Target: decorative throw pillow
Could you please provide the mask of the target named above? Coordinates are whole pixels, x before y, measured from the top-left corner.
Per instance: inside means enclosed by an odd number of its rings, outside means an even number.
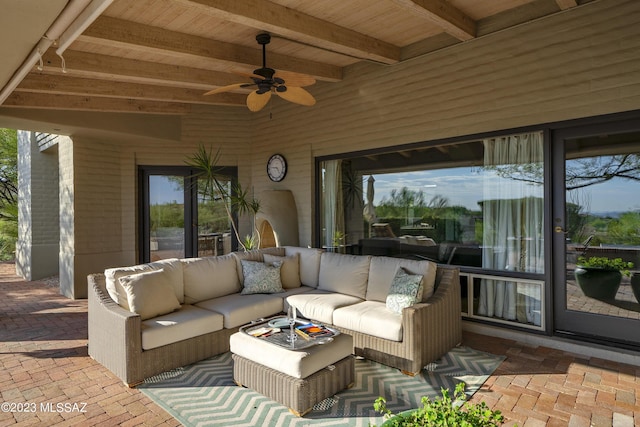
[[[260,293],[267,294],[284,292],[281,280],[281,273],[282,261],[277,261],[270,263],[266,263],[255,261],[241,260],[242,269],[244,277],[244,286],[241,292],[243,295]]]
[[[386,305],[389,310],[401,314],[404,308],[411,306],[420,300],[419,297],[422,293],[421,287],[423,276],[409,274],[402,268],[398,268],[390,288],[389,293],[386,299]]]
[[[127,296],[130,311],[139,315],[143,321],[154,317],[172,312],[180,308],[181,306],[176,296],[168,275],[162,269],[153,271],[146,272],[120,277],[119,281]]]
[[[297,288],[301,286],[299,260],[301,255],[297,253],[293,255],[282,257],[268,254],[264,254],[264,262],[271,263],[278,261],[282,261],[281,274],[282,287],[285,289]]]

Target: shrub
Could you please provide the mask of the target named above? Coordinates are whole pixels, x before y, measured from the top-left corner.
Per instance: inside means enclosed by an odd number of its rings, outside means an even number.
[[[618,270],[624,275],[629,276],[630,274],[629,269],[634,267],[634,263],[624,261],[620,258],[615,258],[613,259],[605,257],[591,257],[587,258],[583,256],[578,258],[577,265],[581,267],[590,267],[599,268],[607,270]]]
[[[434,426],[479,427],[501,426],[505,419],[499,410],[492,410],[483,402],[476,404],[466,402],[467,397],[464,391],[464,383],[458,383],[455,389],[453,401],[450,396],[449,390],[441,389],[442,396],[432,400],[426,396],[421,399],[422,407],[415,410],[395,415],[386,407],[386,400],[382,397],[378,397],[374,404],[374,409],[378,412],[382,413],[387,421],[385,425],[395,427],[430,427]]]

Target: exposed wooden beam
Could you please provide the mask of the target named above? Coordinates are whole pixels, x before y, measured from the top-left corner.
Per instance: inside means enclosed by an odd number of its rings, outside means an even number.
[[[21,108],[29,108],[63,110],[74,110],[108,112],[146,113],[179,115],[188,114],[191,110],[191,106],[186,104],[163,102],[84,96],[64,95],[47,94],[43,93],[13,92],[3,104],[3,106]]]
[[[194,59],[209,67],[216,67],[220,70],[233,68],[246,72],[251,72],[262,65],[262,50],[256,42],[256,48],[252,48],[167,30],[156,27],[109,17],[99,17],[77,40],[109,47],[123,48],[145,53],[154,52],[179,58]],[[342,68],[332,65],[269,52],[268,57],[268,65],[273,68],[311,75],[320,80],[336,82],[342,79]]]
[[[475,38],[477,33],[476,22],[471,18],[445,0],[391,0],[416,15],[428,20],[442,28],[445,32],[463,41]]]
[[[390,64],[397,63],[400,58],[400,48],[396,46],[377,39],[280,5],[264,0],[175,0],[190,8],[196,7],[208,15],[269,32],[328,50],[364,59]]]
[[[66,95],[82,95],[169,102],[190,103],[216,105],[235,105],[242,106],[246,105],[246,94],[230,93],[223,93],[213,96],[204,96],[201,90],[123,82],[108,81],[76,77],[65,75],[59,75],[36,73],[30,73],[15,90],[21,92],[33,92]]]
[[[561,10],[565,10],[570,8],[575,7],[578,5],[576,0],[555,0],[557,4],[560,8]]]
[[[67,73],[74,76],[105,79],[105,80],[164,85],[205,90],[209,90],[214,88],[239,82],[238,77],[232,74],[208,70],[129,59],[112,56],[95,54],[79,51],[67,50],[64,54]],[[53,73],[62,71],[60,58],[49,50],[43,55],[44,69]]]

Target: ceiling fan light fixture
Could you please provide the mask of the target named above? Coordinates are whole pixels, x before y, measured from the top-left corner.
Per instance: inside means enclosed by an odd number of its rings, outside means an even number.
[[[205,93],[205,95],[211,95],[247,87],[255,86],[258,87],[247,96],[247,105],[250,111],[260,111],[268,102],[273,91],[287,101],[301,105],[310,106],[315,104],[315,98],[301,86],[308,86],[315,83],[315,79],[311,76],[290,72],[279,72],[266,66],[266,45],[270,42],[271,36],[267,33],[261,33],[256,36],[256,40],[262,47],[263,60],[262,67],[254,70],[252,74],[246,74],[238,73],[251,79],[254,83],[237,83],[218,88]]]

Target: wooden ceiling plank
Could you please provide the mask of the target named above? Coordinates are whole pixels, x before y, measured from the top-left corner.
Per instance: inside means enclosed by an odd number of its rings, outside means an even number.
[[[18,108],[30,108],[64,110],[74,110],[108,112],[146,113],[179,115],[188,114],[191,110],[191,106],[187,104],[151,101],[84,96],[62,95],[22,92],[14,92],[8,97],[3,106]]]
[[[55,75],[30,73],[21,83],[15,91],[67,95],[82,95],[145,100],[150,101],[189,103],[215,105],[233,105],[244,106],[246,102],[246,94],[230,93],[223,93],[218,96],[204,96],[202,90],[142,84],[138,83],[118,82],[76,77],[65,75]]]
[[[463,12],[452,5],[445,0],[391,0],[416,15],[428,20],[433,23],[439,26],[447,33],[463,41],[469,40],[475,38],[477,33],[476,22],[470,17]]]
[[[113,81],[123,81],[172,86],[206,90],[239,82],[239,77],[232,74],[208,70],[135,60],[106,55],[102,55],[85,52],[67,50],[64,54],[67,74],[83,77],[98,78]],[[53,52],[49,50],[43,55],[44,69],[53,73],[61,71],[61,62],[59,57]]]
[[[220,66],[224,68],[235,67],[247,72],[251,72],[262,65],[262,50],[256,42],[256,49],[163,29],[161,28],[104,16],[97,19],[77,40],[84,41],[110,47],[122,48],[147,53],[154,51],[160,54],[199,60],[211,67]],[[270,67],[280,70],[285,70],[310,75],[320,80],[335,82],[342,80],[342,68],[328,64],[296,58],[267,51],[267,60]]]
[[[576,0],[555,0],[558,6],[562,10],[564,10],[575,7],[578,5]]]
[[[398,63],[400,59],[400,48],[394,45],[335,24],[265,0],[175,0],[189,8],[198,8],[203,12],[212,16],[264,31],[268,31],[278,35],[328,50],[359,58],[390,64]]]

